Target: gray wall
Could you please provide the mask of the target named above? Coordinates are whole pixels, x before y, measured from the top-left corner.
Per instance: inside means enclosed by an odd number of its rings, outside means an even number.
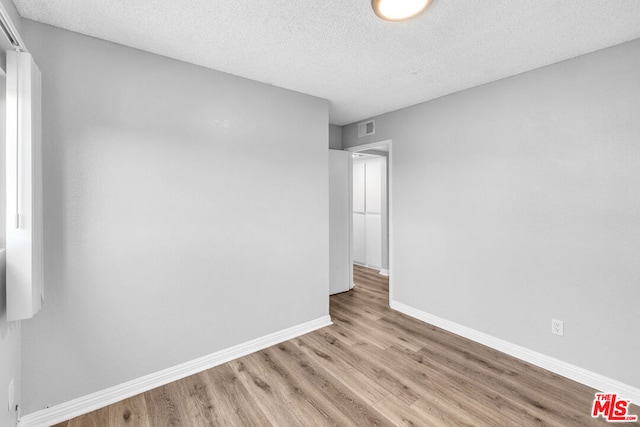
[[[21,351],[20,353],[21,326],[20,322],[6,322],[6,264],[5,249],[0,249],[0,388],[0,426],[13,426],[16,422],[16,411],[7,412],[8,404],[8,388],[11,381],[14,380],[14,405],[20,404],[20,394],[21,384],[20,369],[21,363],[20,359]]]
[[[329,148],[331,149],[342,150],[342,127],[335,125],[329,124]]]
[[[15,425],[16,419],[15,412],[7,412],[8,395],[7,391],[10,381],[14,379],[14,394],[16,403],[20,403],[21,378],[20,373],[20,354],[21,326],[20,322],[6,322],[6,281],[5,254],[3,249],[0,253],[0,426],[6,426]],[[0,186],[0,248],[5,248],[6,239],[5,220],[5,120],[6,81],[3,76],[0,80],[0,136]],[[0,0],[15,26],[20,30],[21,23],[16,10],[11,0]],[[4,54],[2,57],[0,67],[4,68],[5,64]],[[4,69],[0,74],[4,75]]]
[[[41,313],[23,325],[23,385],[26,413],[90,393],[274,332],[328,315],[328,102],[322,100],[24,20],[22,32],[43,74],[43,119],[45,223],[45,303]]]
[[[635,41],[377,117],[375,138],[357,138],[357,125],[343,127],[344,147],[393,138],[392,169],[393,238],[392,279],[396,301],[640,388],[640,312],[640,121],[640,40]],[[551,317],[565,321],[565,337],[550,334]]]

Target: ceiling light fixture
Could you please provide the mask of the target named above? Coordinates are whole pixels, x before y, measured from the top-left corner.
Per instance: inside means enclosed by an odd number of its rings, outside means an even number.
[[[428,7],[432,0],[372,0],[372,7],[375,12],[380,18],[391,21],[400,21],[409,19],[418,15],[424,11]]]

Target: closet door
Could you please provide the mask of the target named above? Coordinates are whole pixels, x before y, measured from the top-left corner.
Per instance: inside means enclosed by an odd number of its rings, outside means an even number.
[[[382,264],[382,181],[383,177],[382,168],[383,163],[381,157],[366,156],[354,157],[353,164],[353,258],[355,263],[375,268],[380,268]]]
[[[375,268],[380,268],[382,264],[382,180],[382,159],[379,157],[368,157],[365,164],[365,199],[366,247],[366,265]]]

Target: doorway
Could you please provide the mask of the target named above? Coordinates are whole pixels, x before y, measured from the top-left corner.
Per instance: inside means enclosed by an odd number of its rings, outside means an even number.
[[[392,140],[383,141],[346,148],[352,155],[352,173],[350,177],[353,197],[351,237],[352,256],[354,265],[377,270],[381,275],[390,276],[392,269],[392,197]],[[392,294],[391,279],[389,282],[389,295],[391,300]]]

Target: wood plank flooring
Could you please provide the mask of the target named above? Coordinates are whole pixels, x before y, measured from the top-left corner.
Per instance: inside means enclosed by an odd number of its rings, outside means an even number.
[[[591,419],[590,412],[595,390],[391,310],[388,306],[388,281],[375,271],[356,266],[354,270],[355,287],[353,291],[331,297],[331,315],[334,325],[283,343],[60,424],[56,427],[125,426],[336,426],[579,426],[608,425],[604,419]],[[634,405],[629,413],[640,416],[640,408]]]

